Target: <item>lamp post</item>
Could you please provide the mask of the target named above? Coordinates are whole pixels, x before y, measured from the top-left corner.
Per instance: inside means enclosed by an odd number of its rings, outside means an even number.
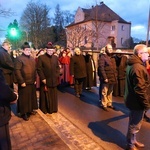
[[[24,31],[26,34],[26,40],[28,43],[29,38],[28,40],[28,32],[24,30]]]
[[[146,44],[148,47],[149,42],[148,44],[149,40],[149,36],[150,26],[150,7],[149,5],[149,11],[148,18],[148,22],[147,35]]]

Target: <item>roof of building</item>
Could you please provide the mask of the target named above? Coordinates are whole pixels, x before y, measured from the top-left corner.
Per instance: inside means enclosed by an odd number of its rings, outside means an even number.
[[[83,21],[76,23],[74,22],[67,26],[68,27],[73,25],[78,24],[89,21],[96,20],[97,18],[97,21],[111,22],[116,20],[120,23],[132,24],[130,23],[132,22],[128,22],[126,21],[117,14],[107,6],[103,3],[99,4],[101,5],[91,6],[93,7],[89,9],[81,8],[85,15],[85,17]]]

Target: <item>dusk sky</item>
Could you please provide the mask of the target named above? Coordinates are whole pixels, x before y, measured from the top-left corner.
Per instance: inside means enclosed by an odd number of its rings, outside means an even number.
[[[149,8],[150,0],[138,0],[134,1],[130,0],[123,0],[125,1],[119,0],[104,0],[103,2],[111,9],[115,12],[121,17],[126,20],[126,21],[131,22],[131,36],[142,40],[146,40],[147,32],[148,20]],[[76,11],[78,7],[84,8],[88,8],[92,6],[93,5],[99,4],[101,1],[95,0],[73,0],[75,1],[67,0],[41,0],[42,5],[43,4],[46,4],[50,9],[50,17],[52,17],[53,16],[56,5],[59,4],[62,11],[68,10],[71,12],[72,12]],[[17,19],[18,23],[20,20],[20,15],[21,17],[23,10],[26,8],[26,4],[31,0],[0,0],[0,4],[2,8],[9,9],[10,7],[12,11],[15,12],[16,15],[12,16],[13,17],[6,18],[0,17],[0,30],[3,29],[5,30],[9,24],[10,23],[14,21],[14,19]],[[6,32],[4,32],[0,31],[0,38],[5,37]],[[33,0],[33,2],[36,2],[36,0]]]

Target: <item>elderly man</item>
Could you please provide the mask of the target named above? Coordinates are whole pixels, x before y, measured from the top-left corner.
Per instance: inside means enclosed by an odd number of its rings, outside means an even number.
[[[87,75],[86,72],[86,64],[84,56],[82,55],[80,49],[77,47],[74,49],[75,55],[71,57],[70,68],[70,72],[72,76],[73,78],[74,76],[74,83],[75,93],[78,98],[80,97],[82,93],[82,89],[83,83]]]
[[[22,47],[23,53],[22,51],[22,55],[18,56],[15,61],[15,72],[16,78],[18,85],[18,92],[19,96],[18,103],[18,113],[20,113],[22,117],[25,121],[28,121],[31,114],[34,115],[36,114],[36,111],[33,111],[38,108],[36,94],[36,89],[35,85],[36,77],[36,66],[34,58],[31,55],[31,51],[30,46],[28,42],[25,42]]]
[[[124,99],[125,97],[125,103],[127,107],[130,111],[129,117],[129,121],[127,137],[127,150],[137,150],[137,148],[141,148],[144,147],[144,144],[137,142],[136,137],[136,135],[139,131],[141,127],[142,122],[145,111],[149,109],[150,107],[150,95],[149,91],[150,87],[150,79],[147,71],[145,66],[145,62],[148,60],[148,55],[149,57],[148,51],[146,45],[142,44],[139,44],[134,47],[134,54],[129,58],[127,67],[126,72],[126,79],[125,94]]]
[[[40,96],[39,107],[43,113],[56,113],[58,110],[58,104],[57,89],[58,81],[60,70],[58,59],[58,57],[54,55],[55,48],[53,46],[51,42],[49,42],[46,46],[46,52],[45,54],[38,57],[37,70],[39,76],[41,81],[40,88]]]
[[[10,47],[11,47],[9,42],[8,41],[4,41],[1,47],[0,48],[0,68],[2,69],[3,73],[5,79],[7,84],[12,88],[13,88],[13,76],[14,64],[11,58],[9,53],[10,49]]]
[[[113,87],[117,82],[117,76],[116,63],[114,57],[112,57],[112,46],[109,44],[108,43],[105,47],[105,48],[104,52],[99,55],[99,56],[98,73],[100,81],[100,92],[99,92],[101,100],[101,108],[102,106],[103,110],[108,111],[107,107],[108,108],[115,109],[115,108],[112,104],[112,99]]]

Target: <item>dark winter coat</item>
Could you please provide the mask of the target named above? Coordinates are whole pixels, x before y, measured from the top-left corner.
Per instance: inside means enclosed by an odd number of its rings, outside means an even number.
[[[75,78],[85,78],[87,76],[86,71],[86,64],[85,59],[83,55],[76,55],[75,53],[75,55],[71,57],[70,68],[70,73],[72,76],[73,74]]]
[[[36,90],[35,84],[36,78],[36,63],[34,58],[30,56],[28,56],[23,53],[22,55],[17,57],[15,61],[15,72],[16,78],[18,85],[18,92],[19,96],[18,103],[18,113],[24,114],[28,112],[32,112],[35,109],[37,109],[37,105]],[[22,87],[21,84],[24,83],[27,85],[24,87]]]
[[[11,113],[10,102],[11,102],[17,99],[16,93],[15,95],[14,93],[10,88],[5,82],[5,81],[1,68],[0,70],[0,127],[6,124],[7,124],[11,117]]]
[[[104,80],[108,79],[108,83],[111,84],[115,84],[117,81],[117,76],[116,63],[114,58],[109,56],[106,54],[100,54],[99,58],[98,71],[98,76],[100,77],[100,81],[103,82],[104,82]]]
[[[0,47],[0,69],[2,69],[4,77],[5,78],[7,83],[10,85],[13,83],[13,76],[14,64],[8,52],[7,53],[7,49],[6,51],[3,47]]]
[[[128,61],[128,65],[126,71],[126,79],[125,96],[125,103],[128,108],[132,110],[144,110],[150,108],[150,91],[149,93],[150,87],[150,80],[149,75],[147,71],[145,66],[144,66],[142,61],[138,56],[134,55],[130,57]]]
[[[122,57],[115,56],[114,59],[115,57],[116,64],[118,75],[118,79],[120,80],[121,79],[125,79],[126,73],[127,61],[127,57],[125,56],[120,56]]]
[[[46,54],[39,56],[37,66],[37,71],[40,78],[40,80],[42,80],[46,79],[46,83],[47,87],[56,87],[58,84],[58,80],[60,69],[57,56],[53,55],[51,56],[46,53]]]
[[[23,54],[22,55],[17,57],[15,61],[15,76],[17,80],[17,83],[20,84],[24,83],[29,84],[34,84],[36,80],[36,64],[34,58],[30,56],[25,56],[27,55]]]
[[[86,72],[87,76],[85,81],[83,85],[85,88],[88,87],[90,88],[91,87],[96,85],[95,80],[95,65],[94,60],[93,60],[91,55],[89,54],[87,54],[83,57],[85,58],[86,66]]]

